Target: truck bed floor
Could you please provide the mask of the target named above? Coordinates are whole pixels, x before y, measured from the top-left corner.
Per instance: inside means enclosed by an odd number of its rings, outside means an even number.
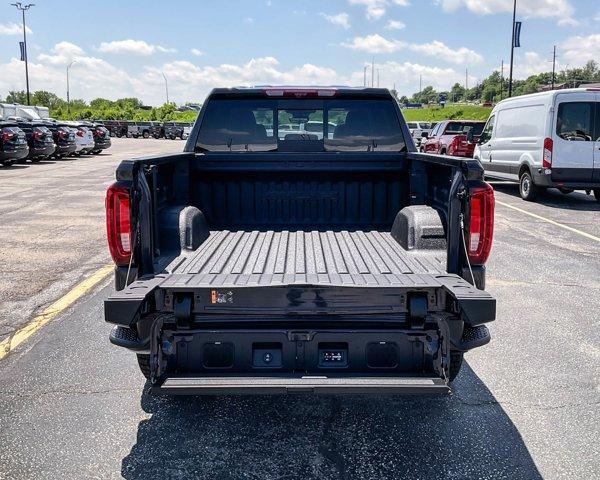
[[[419,277],[445,273],[445,251],[411,252],[404,250],[393,238],[389,232],[366,231],[309,231],[215,231],[196,251],[184,252],[170,263],[166,271],[179,279],[177,283],[188,282],[194,285],[249,285],[300,284],[355,286],[405,286],[420,283]]]

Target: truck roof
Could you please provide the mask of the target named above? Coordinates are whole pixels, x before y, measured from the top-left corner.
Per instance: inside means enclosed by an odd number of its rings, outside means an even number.
[[[599,93],[599,90],[596,88],[572,88],[568,89],[552,90],[547,91],[511,97],[503,100],[498,103],[495,108],[502,105],[516,101],[524,101],[530,99],[547,99],[555,96],[561,94],[572,94],[579,93],[594,92]]]
[[[261,86],[242,87],[244,86],[215,88],[210,92],[209,96],[227,96],[234,97],[238,96],[267,97],[287,97],[306,98],[349,97],[355,96],[377,98],[394,98],[388,88],[361,87],[339,86],[334,85],[330,86],[295,86],[259,85]]]

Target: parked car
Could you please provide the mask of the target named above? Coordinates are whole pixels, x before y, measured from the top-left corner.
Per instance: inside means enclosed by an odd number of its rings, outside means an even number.
[[[75,135],[76,147],[74,154],[78,155],[91,153],[95,148],[95,142],[92,130],[90,127],[91,123],[68,122],[68,125],[70,125]]]
[[[107,129],[109,131],[110,137],[116,137],[120,138],[126,136],[127,136],[127,123],[123,121],[111,120],[108,120],[101,122]]]
[[[157,139],[161,138],[164,134],[164,130],[161,122],[153,121],[151,122],[150,123],[149,132],[149,136],[151,136]]]
[[[106,196],[108,245],[115,267],[115,292],[104,302],[105,320],[115,325],[109,341],[137,353],[139,365],[155,394],[197,394],[314,392],[323,393],[443,393],[459,372],[464,353],[491,340],[486,323],[495,319],[495,300],[484,291],[485,267],[493,236],[494,195],[491,186],[483,181],[482,165],[473,160],[417,153],[396,101],[387,89],[361,89],[360,96],[352,88],[257,88],[217,88],[210,93],[183,153],[122,161]],[[317,139],[315,134],[275,136],[277,116],[268,122],[257,108],[276,111],[297,121],[308,116],[328,118],[331,109],[345,120],[337,125],[333,137]]]
[[[173,140],[177,138],[184,139],[184,128],[185,124],[177,122],[164,122],[164,137]]]
[[[596,199],[600,202],[600,90],[580,88],[550,91],[510,98],[499,102],[492,111],[475,149],[475,156],[484,166],[486,176],[519,182],[520,196],[532,202],[543,189],[554,187],[567,194],[575,190],[593,191]]]
[[[52,133],[43,121],[35,120],[31,121],[24,119],[18,119],[18,126],[25,134],[29,148],[29,152],[26,158],[33,162],[37,162],[42,159],[50,157],[54,153],[56,146],[54,142]]]
[[[472,132],[473,138],[477,139],[482,132],[485,122],[464,120],[446,120],[438,123],[422,145],[424,153],[431,153],[469,158],[473,158],[474,146],[473,142],[467,142],[467,133]]]
[[[109,132],[103,124],[97,123],[91,123],[89,127],[92,132],[94,140],[94,147],[92,153],[98,154],[102,152],[102,151],[111,147],[111,141]]]
[[[432,130],[432,124],[428,122],[414,121],[410,121],[406,123],[408,127],[414,142],[417,147],[419,147],[422,141],[428,137]]]
[[[75,152],[77,147],[75,138],[75,134],[70,126],[66,123],[53,120],[48,120],[43,123],[52,133],[54,142],[56,146],[53,156],[57,158],[65,157]]]
[[[18,161],[27,157],[29,149],[25,133],[19,128],[17,123],[13,121],[0,121],[0,163],[5,166],[9,166]]]

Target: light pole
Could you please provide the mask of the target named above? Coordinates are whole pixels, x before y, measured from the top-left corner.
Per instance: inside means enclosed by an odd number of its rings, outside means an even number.
[[[27,44],[26,34],[25,11],[32,7],[36,4],[28,4],[23,6],[20,2],[10,4],[14,6],[22,12],[23,36],[24,39],[23,44],[23,54],[25,63],[26,77],[27,105],[30,105],[30,91],[29,86],[28,67]]]
[[[512,97],[513,83],[513,71],[514,59],[515,37],[515,26],[516,16],[517,0],[514,0],[513,10],[512,29],[511,44],[510,67],[509,75],[508,96],[509,98]]]
[[[167,78],[163,71],[162,74],[163,77],[165,82],[166,98],[166,102],[168,105],[169,101],[168,83]]]
[[[68,114],[70,114],[70,96],[69,77],[69,71],[72,66],[77,61],[71,61],[67,67],[66,70],[67,90],[67,106]]]

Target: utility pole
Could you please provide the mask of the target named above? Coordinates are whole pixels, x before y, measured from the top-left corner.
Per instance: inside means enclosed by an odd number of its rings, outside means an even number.
[[[28,4],[24,6],[19,2],[11,4],[15,7],[22,12],[23,38],[23,55],[25,63],[26,77],[27,104],[30,105],[30,93],[29,84],[28,67],[27,44],[26,32],[25,13],[31,7],[35,6],[35,4]]]
[[[554,90],[555,84],[555,78],[556,58],[556,45],[554,45],[553,52],[553,60],[552,77],[552,81],[551,79],[552,85],[552,90]]]
[[[421,96],[422,92],[422,75],[420,75],[419,84],[419,101],[422,102]]]
[[[363,78],[363,86],[366,87],[367,87],[367,76],[366,78],[368,66],[369,65],[365,65],[364,67]]]
[[[517,0],[514,0],[513,10],[512,29],[511,44],[510,67],[509,78],[508,95],[509,99],[512,95],[513,85],[513,74],[514,58],[515,38],[516,16]]]
[[[375,69],[374,64],[374,55],[372,58],[371,75],[371,87],[374,87],[374,77]]]
[[[380,70],[381,69],[377,68],[377,86],[379,89],[380,85]]]
[[[465,99],[466,101],[466,96],[468,88],[468,66],[465,70]]]
[[[164,79],[165,83],[166,98],[166,102],[168,105],[169,101],[168,83],[167,78],[163,71],[162,74],[162,75]]]
[[[502,59],[501,66],[501,74],[500,93],[500,100],[504,99],[503,98],[503,91],[504,73],[504,62]]]
[[[72,66],[77,61],[71,61],[69,65],[68,65],[66,69],[67,89],[67,106],[68,114],[70,114],[70,95],[69,76],[69,71]]]

